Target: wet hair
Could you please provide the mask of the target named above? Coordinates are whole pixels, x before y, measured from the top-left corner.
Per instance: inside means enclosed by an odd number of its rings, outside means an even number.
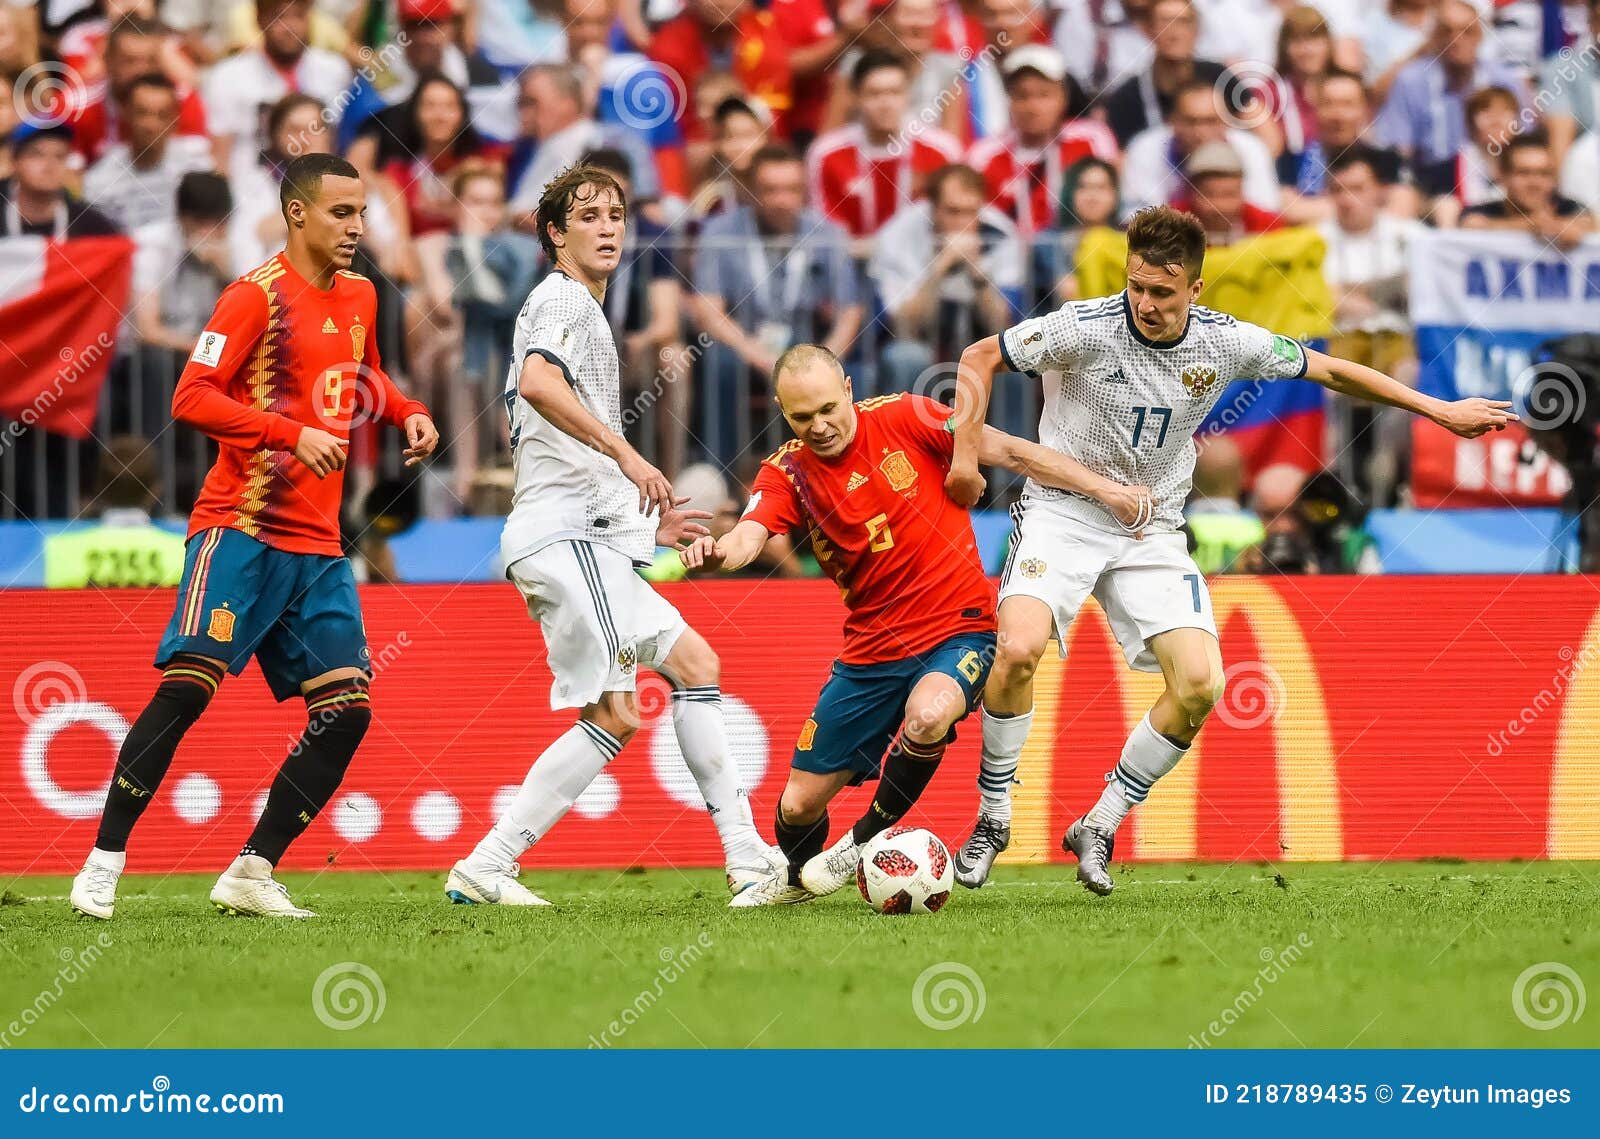
[[[551,179],[542,192],[536,214],[537,236],[551,265],[556,262],[558,250],[549,234],[551,225],[564,234],[567,230],[569,214],[574,205],[587,203],[609,191],[615,194],[626,212],[627,197],[614,176],[598,166],[579,163],[568,167]],[[590,190],[589,194],[582,193],[586,187]]]

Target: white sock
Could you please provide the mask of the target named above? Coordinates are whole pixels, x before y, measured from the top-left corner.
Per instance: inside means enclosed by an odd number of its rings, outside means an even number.
[[[1016,774],[1020,753],[1029,735],[1033,718],[1033,710],[1009,716],[996,716],[984,708],[981,714],[982,738],[981,765],[978,778],[981,800],[981,814],[1008,826],[1011,819],[1011,799],[1010,786]]]
[[[90,864],[113,870],[120,873],[125,869],[126,855],[125,851],[113,852],[94,847],[91,851],[86,861]]]
[[[609,733],[591,722],[579,720],[572,728],[552,742],[534,763],[505,813],[467,858],[469,865],[482,869],[506,869],[562,818],[585,789],[620,750],[622,744]]]
[[[740,774],[729,753],[722,714],[720,689],[714,685],[674,689],[671,698],[675,731],[682,756],[704,799],[729,861],[754,857],[765,845],[756,829],[746,789],[742,786]]]
[[[1189,749],[1177,745],[1154,729],[1147,714],[1135,727],[1124,746],[1119,763],[1106,777],[1108,782],[1098,801],[1085,818],[1089,824],[1103,830],[1115,831],[1134,805],[1144,802],[1155,782],[1174,768]]]

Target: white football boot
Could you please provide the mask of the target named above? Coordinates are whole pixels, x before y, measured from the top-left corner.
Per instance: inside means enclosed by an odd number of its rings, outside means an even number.
[[[855,842],[852,830],[846,830],[843,836],[832,846],[807,861],[800,871],[801,882],[809,893],[819,897],[833,893],[854,881],[861,861],[861,846]]]
[[[69,897],[71,909],[80,914],[103,920],[111,919],[114,911],[116,887],[125,864],[125,854],[94,849],[73,881]]]
[[[445,894],[453,904],[471,905],[476,904],[531,907],[552,905],[519,882],[520,866],[514,864],[504,869],[496,868],[486,869],[470,866],[465,859],[453,865],[445,884]]]
[[[729,904],[730,908],[751,908],[799,904],[811,901],[816,896],[802,887],[789,884],[787,868],[780,873],[760,881],[734,896]]]
[[[736,896],[775,876],[787,882],[788,861],[779,849],[763,844],[755,855],[730,858],[725,868],[726,881],[731,895]]]
[[[273,865],[258,855],[240,855],[219,878],[210,895],[210,900],[222,914],[233,916],[271,917],[304,919],[317,916],[313,911],[295,905],[290,899],[287,889],[272,876]]]

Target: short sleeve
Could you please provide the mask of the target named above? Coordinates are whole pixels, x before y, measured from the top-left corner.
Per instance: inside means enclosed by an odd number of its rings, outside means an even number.
[[[1008,370],[1037,373],[1049,368],[1069,368],[1086,350],[1086,339],[1072,306],[1068,304],[1055,312],[1025,320],[1001,333],[999,341],[1003,363]]]
[[[523,361],[535,353],[542,356],[560,369],[570,385],[576,385],[576,371],[593,335],[595,320],[594,306],[582,304],[587,299],[570,290],[559,290],[543,299],[530,315],[529,329],[523,353]]]
[[[1241,321],[1233,329],[1236,339],[1236,362],[1230,378],[1293,379],[1304,378],[1308,367],[1308,359],[1305,349],[1297,340],[1284,335],[1272,333],[1259,326]]]
[[[740,519],[755,521],[771,534],[778,535],[787,534],[799,525],[802,515],[801,507],[789,478],[770,459],[761,465],[752,488],[752,493]]]
[[[952,408],[936,400],[918,394],[907,394],[897,401],[900,430],[935,458],[947,463],[954,451],[954,437],[951,425],[954,415]]]

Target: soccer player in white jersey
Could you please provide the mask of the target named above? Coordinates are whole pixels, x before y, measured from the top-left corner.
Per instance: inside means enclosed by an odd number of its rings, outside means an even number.
[[[787,863],[758,836],[745,790],[727,746],[722,718],[718,659],[708,644],[635,571],[650,562],[658,544],[674,548],[705,534],[705,512],[684,511],[663,474],[643,459],[622,435],[617,351],[601,304],[622,250],[627,208],[623,191],[610,175],[594,166],[571,167],[547,184],[536,213],[539,237],[554,270],[533,289],[517,318],[505,391],[516,475],[513,505],[502,535],[502,561],[544,634],[553,681],[551,707],[578,709],[578,721],[539,756],[502,817],[472,852],[449,872],[445,892],[454,903],[547,905],[517,879],[517,859],[550,830],[636,731],[640,718],[635,692],[637,670],[651,668],[670,682],[673,723],[683,757],[701,792],[724,847],[729,888],[735,894],[782,871]]]
[[[1017,531],[1000,586],[998,651],[984,694],[979,820],[955,860],[957,880],[972,889],[981,886],[1010,837],[1010,787],[1032,720],[1034,672],[1052,635],[1063,636],[1090,594],[1100,603],[1132,669],[1162,672],[1165,690],[1129,737],[1098,801],[1068,829],[1061,845],[1078,859],[1077,878],[1091,892],[1104,896],[1114,889],[1109,870],[1117,827],[1160,778],[1178,764],[1223,692],[1223,668],[1206,580],[1188,554],[1179,526],[1197,451],[1192,436],[1234,378],[1307,378],[1339,392],[1421,414],[1466,439],[1503,428],[1513,418],[1507,402],[1473,398],[1450,403],[1426,396],[1371,368],[1306,349],[1294,340],[1194,303],[1201,292],[1205,234],[1194,216],[1162,205],[1139,212],[1128,228],[1127,289],[1114,297],[1071,303],[967,347],[959,371],[955,458],[947,481],[954,499],[971,505],[982,492],[978,443],[996,370],[1046,374],[1040,442],[1072,456],[1096,474],[1149,487],[1153,499],[1140,541],[1097,503],[1030,481],[1016,511]]]

